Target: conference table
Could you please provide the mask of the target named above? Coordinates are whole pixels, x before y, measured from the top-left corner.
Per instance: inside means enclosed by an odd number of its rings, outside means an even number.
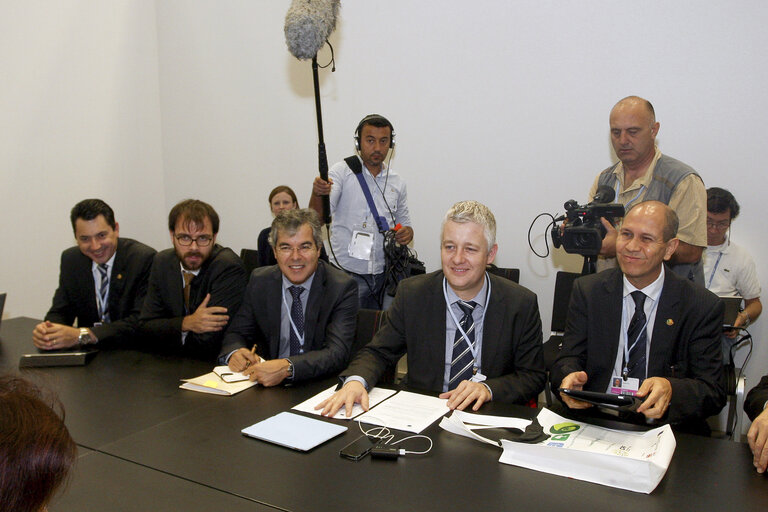
[[[49,507],[52,512],[117,510],[126,511],[250,511],[273,510],[299,511],[352,510],[378,511],[513,510],[593,510],[650,511],[764,510],[768,505],[768,477],[755,473],[747,444],[676,433],[677,448],[665,478],[649,496],[498,463],[501,449],[443,431],[436,422],[424,432],[435,444],[427,455],[410,455],[391,461],[367,458],[355,462],[339,457],[338,451],[361,434],[357,421],[327,420],[350,427],[347,432],[305,454],[242,436],[241,429],[299,404],[337,381],[333,378],[271,388],[254,387],[229,398],[179,389],[180,380],[210,372],[213,363],[133,350],[101,350],[86,366],[26,369],[18,370],[19,356],[33,351],[30,334],[37,320],[22,317],[2,321],[0,328],[0,372],[16,372],[56,391],[66,411],[66,423],[79,448],[79,458],[67,488]],[[532,418],[536,409],[490,402],[481,409],[482,413]],[[403,447],[416,451],[424,449],[424,440],[411,440]],[[396,432],[397,439],[409,434]]]

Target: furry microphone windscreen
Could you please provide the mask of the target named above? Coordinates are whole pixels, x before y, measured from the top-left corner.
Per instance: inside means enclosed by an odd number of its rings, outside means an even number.
[[[293,0],[286,16],[284,29],[287,45],[290,53],[300,60],[313,59],[322,47],[329,36],[335,28],[336,21],[340,4],[339,0]]]

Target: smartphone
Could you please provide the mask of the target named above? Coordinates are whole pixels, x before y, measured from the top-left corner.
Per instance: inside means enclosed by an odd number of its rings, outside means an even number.
[[[368,436],[362,435],[340,450],[340,456],[351,460],[358,461],[366,456],[376,444],[376,442],[371,440]]]

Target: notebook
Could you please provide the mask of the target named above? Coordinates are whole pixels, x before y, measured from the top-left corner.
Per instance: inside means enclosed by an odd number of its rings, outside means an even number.
[[[288,412],[283,412],[243,429],[241,433],[246,436],[265,441],[285,447],[304,452],[308,451],[347,431],[347,427],[339,425],[326,421],[310,418]]]

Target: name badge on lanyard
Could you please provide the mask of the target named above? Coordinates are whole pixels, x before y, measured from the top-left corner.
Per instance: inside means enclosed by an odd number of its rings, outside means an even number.
[[[452,309],[447,293],[447,281],[444,276],[443,285],[444,298],[446,305],[448,311],[456,328],[461,334],[463,339],[467,344],[472,354],[473,360],[473,375],[470,381],[479,383],[488,379],[481,371],[480,363],[477,358],[478,350],[476,346],[470,343],[468,335],[461,326]],[[488,308],[491,289],[491,283],[486,271],[485,277],[487,285],[486,299],[482,317],[479,324],[484,325],[484,318]]]

